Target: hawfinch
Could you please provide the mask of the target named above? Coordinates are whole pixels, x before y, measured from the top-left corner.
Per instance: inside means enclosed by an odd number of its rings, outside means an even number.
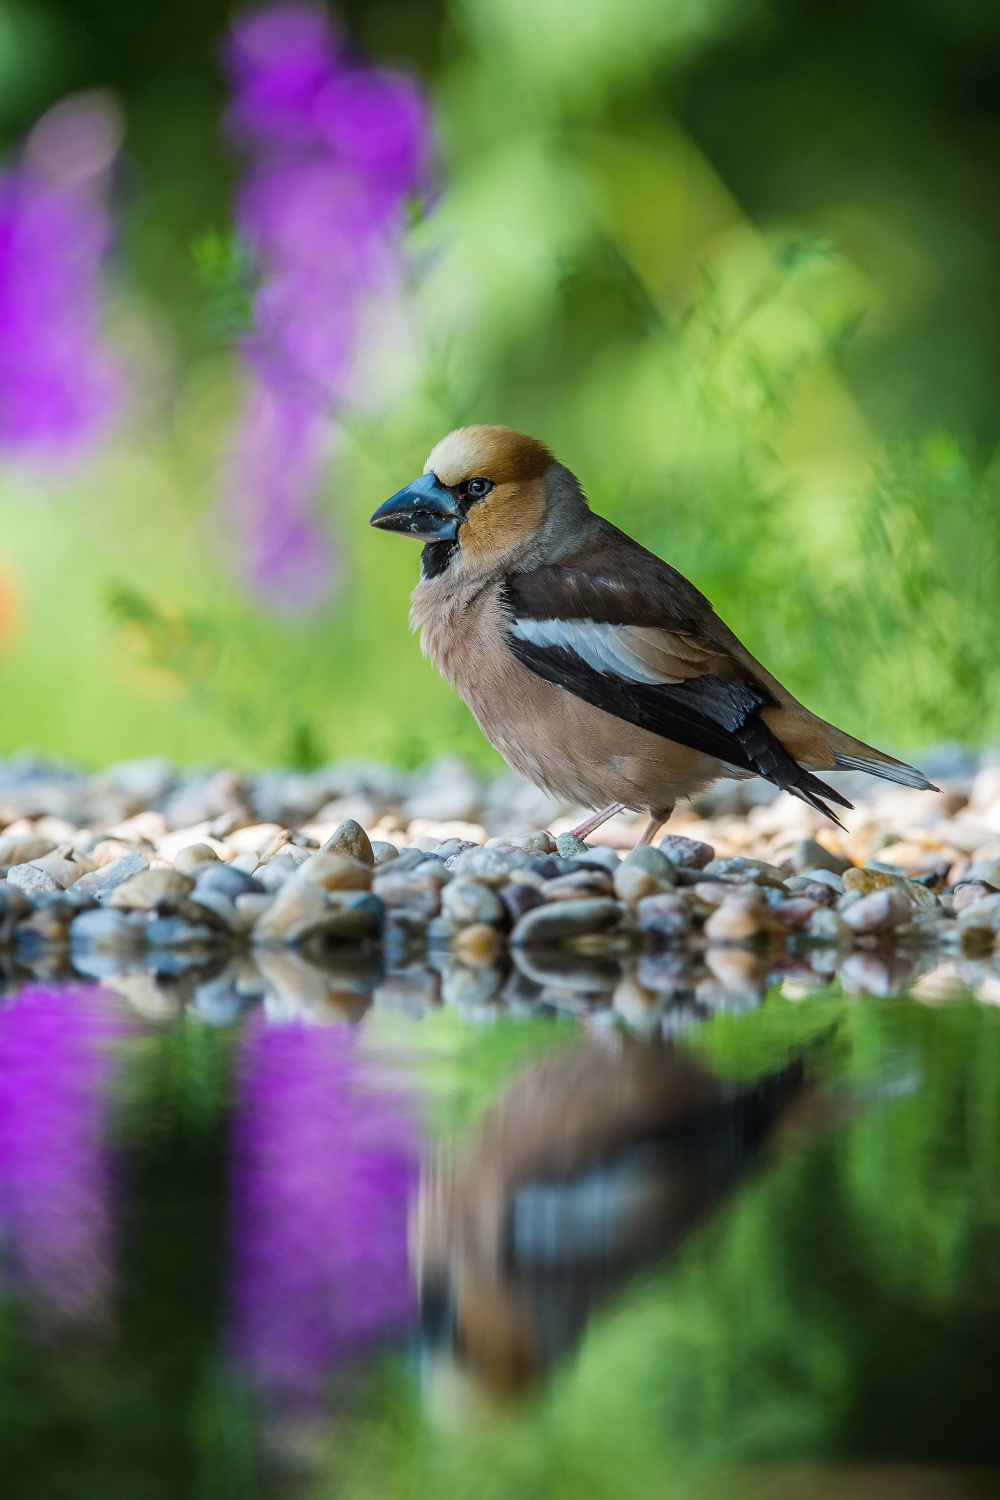
[[[581,838],[623,807],[650,815],[643,842],[650,842],[680,799],[693,796],[720,777],[763,777],[836,820],[826,801],[850,808],[848,800],[812,772],[837,767],[861,770],[913,788],[931,787],[924,775],[813,715],[750,654],[701,593],[680,573],[591,511],[577,479],[540,441],[505,427],[474,426],[454,430],[433,448],[421,477],[383,503],[370,524],[423,541],[420,580],[412,596],[411,623],[420,629],[420,647],[464,698],[486,736],[518,774],[556,797],[601,810],[576,830]]]

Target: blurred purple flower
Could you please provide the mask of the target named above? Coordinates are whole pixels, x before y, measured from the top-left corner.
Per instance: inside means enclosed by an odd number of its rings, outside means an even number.
[[[413,1301],[407,1251],[407,1204],[417,1176],[417,1127],[404,1096],[374,1085],[356,1051],[356,1033],[347,1028],[296,1024],[253,1027],[245,1038],[233,1130],[232,1184],[233,1242],[233,1323],[235,1352],[274,1397],[297,1404],[314,1402],[330,1369],[378,1341],[404,1331],[413,1317]]]
[[[401,74],[351,64],[342,54],[341,43],[324,11],[308,4],[269,7],[235,24],[225,51],[234,92],[228,127],[253,158],[236,203],[237,229],[251,250],[256,282],[252,331],[242,343],[252,382],[231,447],[225,509],[240,522],[245,575],[275,608],[299,609],[320,603],[334,583],[334,554],[311,514],[332,444],[336,409],[350,402],[363,307],[374,300],[398,297],[402,272],[401,240],[407,199],[424,181],[430,151],[427,108],[415,83]]]
[[[111,1283],[112,1221],[110,1163],[101,1139],[111,1064],[110,1044],[122,1029],[107,1001],[98,990],[57,986],[25,988],[17,997],[0,1003],[0,1244],[11,1271],[46,1307],[70,1317],[94,1316],[102,1312]]]
[[[106,174],[120,143],[120,121],[108,96],[88,93],[65,100],[43,117],[29,136],[21,163],[0,176],[0,449],[18,458],[47,459],[72,456],[101,435],[114,411],[119,385],[115,364],[102,343],[100,327],[103,305],[100,269],[111,240],[111,224],[103,202]]]

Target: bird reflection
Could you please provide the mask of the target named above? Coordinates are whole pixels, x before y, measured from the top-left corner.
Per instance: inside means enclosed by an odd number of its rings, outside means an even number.
[[[456,1359],[484,1394],[508,1397],[531,1385],[575,1348],[591,1312],[643,1264],[675,1247],[731,1192],[778,1125],[794,1111],[808,1088],[801,1059],[750,1086],[725,1084],[666,1041],[591,1040],[549,1056],[520,1074],[485,1120],[471,1147],[452,1167],[429,1170],[422,1187],[415,1234],[422,1321],[432,1370]]]

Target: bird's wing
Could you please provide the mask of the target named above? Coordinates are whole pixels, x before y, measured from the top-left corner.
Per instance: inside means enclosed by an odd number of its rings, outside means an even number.
[[[828,814],[823,798],[850,807],[845,798],[802,768],[763,719],[762,712],[783,707],[774,690],[703,627],[702,620],[713,613],[707,601],[675,571],[635,546],[641,564],[625,576],[606,551],[586,567],[577,559],[508,576],[504,588],[509,649],[526,668],[599,708],[661,736],[714,757],[735,768],[763,776]]]

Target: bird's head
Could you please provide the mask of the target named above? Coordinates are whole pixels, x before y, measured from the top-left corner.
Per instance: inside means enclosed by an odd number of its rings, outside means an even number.
[[[423,576],[437,576],[452,565],[488,566],[533,547],[554,517],[568,510],[588,511],[577,483],[541,441],[500,425],[457,428],[435,446],[428,458],[423,475],[387,500],[371,517],[371,526],[408,535],[425,543]]]

